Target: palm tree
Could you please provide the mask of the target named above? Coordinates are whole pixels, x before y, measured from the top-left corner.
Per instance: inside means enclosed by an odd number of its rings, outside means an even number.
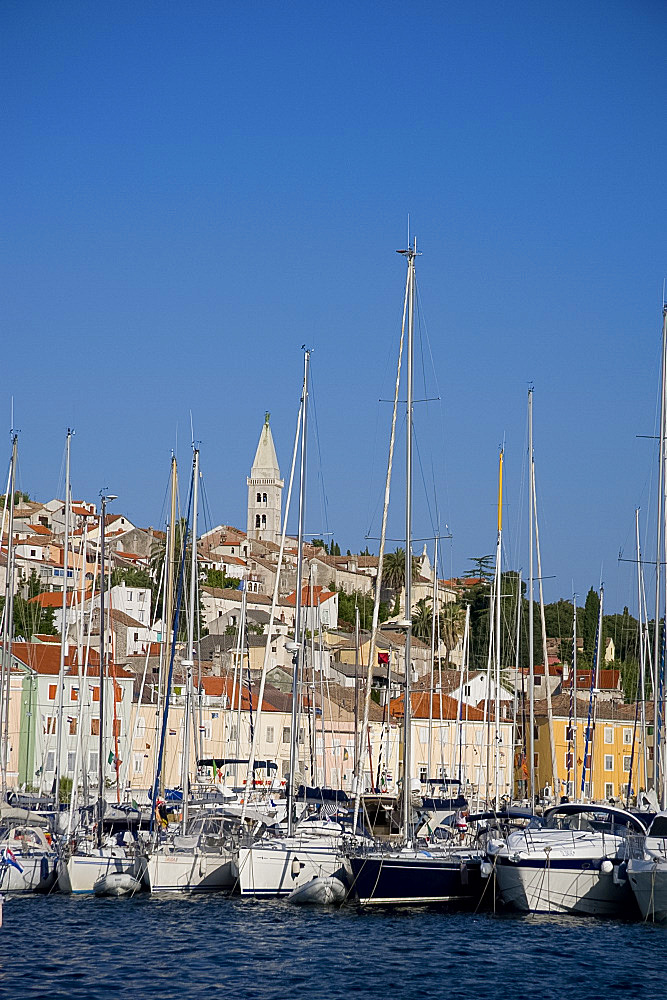
[[[426,641],[431,637],[433,625],[433,612],[429,598],[423,599],[416,601],[412,616],[412,634],[418,638]]]
[[[405,550],[401,548],[397,548],[394,552],[385,554],[383,561],[383,585],[395,592],[400,592],[405,583]],[[412,581],[416,578],[418,570],[418,561],[413,555],[412,560]]]

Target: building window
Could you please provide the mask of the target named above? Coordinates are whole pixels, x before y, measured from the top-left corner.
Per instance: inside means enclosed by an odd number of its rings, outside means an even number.
[[[539,768],[539,753],[535,751],[534,756],[534,768],[537,769]]]
[[[73,686],[72,685],[70,693],[72,702],[73,701],[78,701],[79,689],[78,687]]]
[[[262,527],[264,527],[265,529],[267,522],[266,515],[262,515],[262,519],[261,517],[262,523]]]
[[[282,764],[281,769],[282,777],[285,778],[289,773],[289,761],[283,761]]]
[[[144,738],[146,726],[146,719],[142,716],[138,718],[136,725],[136,734],[137,738]]]
[[[623,755],[623,768],[624,772],[630,772],[631,766],[631,755]]]
[[[283,729],[282,742],[287,745],[290,741],[290,727],[284,725]]]
[[[257,504],[260,504],[261,502],[261,495],[262,494],[258,493],[256,495],[256,500]]]
[[[604,727],[604,743],[609,745],[614,743],[614,734],[613,727]]]
[[[613,798],[614,794],[614,787],[613,783],[605,783],[605,799],[609,799]]]
[[[566,733],[565,737],[567,742],[570,743],[574,741],[575,737],[575,731],[573,726],[566,726]]]
[[[568,751],[565,755],[565,767],[567,770],[571,770],[573,766],[573,753]]]
[[[122,734],[122,718],[117,718],[113,720],[112,729],[112,734],[115,738],[119,738]]]
[[[57,689],[57,684],[50,684],[48,691],[49,691],[48,696],[49,700],[53,701],[56,697]]]
[[[133,753],[133,773],[139,775],[143,773],[144,763],[144,755],[140,753]]]
[[[613,755],[607,754],[604,757],[604,771],[614,771],[614,760]]]
[[[237,729],[236,725],[230,727],[230,741],[236,741],[237,739]]]
[[[92,698],[93,702],[99,702],[100,700],[100,690],[99,686],[92,688]]]
[[[265,507],[267,504],[267,495],[265,492],[262,496],[262,502]]]
[[[203,723],[200,727],[200,735],[203,740],[211,741],[212,736],[211,721]]]
[[[45,770],[48,772],[53,772],[55,769],[55,751],[52,750],[47,753]]]
[[[99,717],[92,717],[90,721],[90,729],[91,735],[96,736],[100,736],[100,721]]]
[[[76,760],[76,752],[70,751],[67,755],[67,770],[68,774],[73,774],[74,772]]]
[[[419,777],[420,783],[425,784],[428,780],[428,769],[426,765],[419,765]]]
[[[45,727],[45,733],[50,734],[54,734],[56,731],[56,717],[47,717]]]
[[[266,743],[274,743],[274,726],[267,726],[266,731]]]
[[[99,758],[98,751],[91,751],[89,755],[89,772],[93,774],[97,773],[99,765]]]
[[[258,528],[261,526],[260,521],[260,515],[256,515],[255,520],[255,527]]]
[[[134,636],[134,642],[138,642],[139,638],[139,633],[135,631],[133,634]]]
[[[76,735],[77,731],[77,719],[72,717],[68,719],[69,723],[69,731],[70,735]]]
[[[627,746],[632,744],[633,732],[631,728],[623,728],[623,744]]]

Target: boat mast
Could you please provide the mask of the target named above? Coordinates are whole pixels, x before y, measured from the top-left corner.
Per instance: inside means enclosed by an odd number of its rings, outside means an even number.
[[[56,716],[57,735],[56,744],[56,755],[54,783],[54,803],[57,810],[60,799],[60,788],[62,767],[63,701],[65,678],[65,664],[67,645],[68,620],[67,597],[67,585],[69,562],[70,497],[70,455],[72,430],[68,428],[66,438],[65,506],[65,525],[63,555],[63,587],[60,658],[58,681],[58,694]],[[76,590],[73,586],[73,596]]]
[[[410,276],[409,269],[406,278],[401,329],[394,394],[386,477],[385,484],[376,580],[366,685],[363,722],[358,737],[359,751],[355,750],[357,766],[354,771],[353,786],[355,790],[355,797],[353,819],[353,830],[356,835],[362,787],[360,765],[362,758],[364,737],[368,726],[377,635],[383,573],[383,566],[395,442],[403,353],[410,286]],[[388,670],[387,699],[387,717],[389,712],[391,681],[391,650],[390,650]]]
[[[6,802],[7,784],[7,771],[9,740],[9,706],[11,686],[11,666],[13,631],[14,585],[15,567],[15,550],[13,541],[18,435],[13,431],[8,494],[9,503],[7,561],[2,645],[3,649],[2,666],[2,695],[0,721],[2,728],[2,739],[0,748],[2,783],[2,800]]]
[[[105,530],[106,504],[118,498],[114,495],[101,494],[100,537],[100,639],[99,662],[99,700],[100,710],[99,733],[98,766],[98,812],[97,835],[98,846],[102,847],[102,824],[105,808],[104,794],[105,758],[105,690],[106,668],[106,647],[105,606],[104,602],[106,581],[105,580]]]
[[[303,653],[303,644],[301,638],[301,629],[303,561],[303,540],[306,494],[307,420],[308,402],[310,350],[306,349],[304,356],[304,374],[302,396],[302,408],[298,532],[294,633],[294,642],[292,646],[293,658],[292,705],[290,743],[290,766],[287,789],[288,821],[288,836],[293,835],[295,812],[295,783],[298,743],[297,718],[298,720],[297,700]]]
[[[434,548],[432,615],[431,638],[431,660],[429,694],[428,743],[427,774],[429,782],[432,777],[432,746],[433,724],[433,702],[434,692],[437,621],[436,608],[438,600],[438,585],[437,574],[438,552],[438,536],[435,536]]]
[[[664,536],[665,480],[666,442],[667,392],[667,305],[663,305],[663,321],[661,367],[661,394],[659,440],[658,494],[656,534],[656,584],[653,667],[654,672],[653,683],[654,716],[653,723],[653,766],[652,785],[657,797],[660,784],[660,773],[662,765],[660,758],[660,698],[661,686],[660,682],[661,664],[663,657],[664,639],[661,635],[660,623],[662,606],[662,590]],[[667,626],[665,621],[663,632]]]
[[[530,482],[529,491],[529,598],[528,621],[529,669],[529,772],[531,809],[535,807],[535,746],[534,731],[535,725],[534,702],[534,626],[533,605],[534,583],[534,496],[532,484],[533,442],[533,387],[528,390],[529,457]]]
[[[498,487],[498,496],[497,511],[498,517],[495,584],[495,641],[494,712],[494,730],[495,804],[496,810],[499,806],[499,774],[500,732],[500,690],[501,656],[501,588],[502,574],[501,569],[502,547],[502,506],[503,466],[504,452],[501,448],[499,458]]]
[[[408,266],[409,289],[408,302],[408,327],[406,381],[407,386],[406,401],[406,496],[405,519],[405,659],[404,716],[403,791],[403,831],[405,842],[410,842],[411,838],[410,810],[411,804],[411,650],[412,570],[412,487],[413,465],[412,445],[413,427],[413,368],[414,334],[415,270],[415,258],[417,254],[417,242],[415,237],[412,248],[398,252],[406,255]]]
[[[182,831],[184,836],[187,828],[189,805],[189,786],[191,723],[191,710],[193,702],[194,633],[196,608],[197,558],[197,514],[199,467],[199,450],[193,446],[193,506],[191,540],[190,606],[188,629],[187,659],[182,660],[182,667],[186,669],[186,697],[184,709],[184,736],[181,779],[183,792]]]
[[[535,545],[537,561],[539,599],[543,658],[544,662],[548,728],[552,777],[552,787],[554,796],[558,797],[560,781],[559,783],[555,746],[551,692],[549,681],[548,654],[546,635],[545,612],[543,589],[543,581],[536,495],[535,472],[535,462],[531,461],[531,485],[533,496],[533,509],[535,521]]]
[[[177,461],[175,456],[172,452],[170,479],[171,483],[170,516],[166,549],[167,569],[165,582],[166,594],[163,611],[166,641],[170,650],[173,644],[174,588],[176,576],[176,513],[178,482]],[[163,656],[163,666],[158,704],[158,726],[156,732],[169,695],[168,684],[168,671]],[[160,797],[164,797],[165,789],[165,777],[164,772],[161,767],[158,776]]]

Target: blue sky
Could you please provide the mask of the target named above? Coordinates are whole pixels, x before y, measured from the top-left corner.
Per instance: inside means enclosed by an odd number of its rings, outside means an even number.
[[[3,103],[1,168],[3,374],[0,397],[9,455],[10,398],[20,432],[21,486],[41,499],[62,490],[62,456],[66,426],[75,427],[71,473],[75,495],[95,498],[103,486],[119,495],[118,507],[140,524],[160,524],[171,449],[176,448],[186,478],[192,413],[212,520],[245,525],[245,483],[266,408],[270,411],[279,458],[287,472],[301,379],[303,342],[311,345],[319,439],[312,438],[308,531],[332,531],[342,548],[360,549],[377,533],[390,407],[377,401],[390,395],[402,300],[407,216],[419,241],[420,339],[425,348],[426,394],[441,401],[418,406],[417,432],[431,504],[454,537],[444,546],[443,575],[461,572],[495,545],[495,481],[499,443],[506,442],[507,563],[527,568],[525,503],[521,498],[528,383],[535,383],[535,445],[547,598],[563,597],[606,579],[608,606],[633,605],[633,567],[617,562],[620,547],[631,557],[634,507],[641,505],[643,531],[652,532],[654,444],[635,435],[654,434],[667,223],[664,197],[666,8],[660,2],[526,3],[159,3],[7,2],[0,11],[0,45]],[[418,473],[414,535],[433,535],[433,524]],[[391,537],[402,531],[399,469]]]

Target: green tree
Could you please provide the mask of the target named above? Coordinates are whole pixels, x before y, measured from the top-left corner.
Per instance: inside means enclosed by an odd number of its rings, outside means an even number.
[[[423,598],[418,600],[414,606],[412,614],[412,634],[421,640],[425,641],[431,638],[433,627],[433,610],[430,598]]]
[[[495,563],[493,554],[491,554],[480,557],[471,557],[472,568],[464,573],[464,579],[473,579],[477,578],[488,581],[493,580]]]
[[[224,589],[238,589],[241,578],[227,577],[223,570],[209,569],[206,574],[205,585],[215,588]]]
[[[111,582],[113,587],[124,583],[126,586],[153,590],[153,581],[150,572],[146,569],[135,567],[119,567],[112,570]]]
[[[583,646],[584,654],[589,663],[593,663],[595,647],[595,641],[598,623],[600,602],[599,596],[595,590],[591,587],[586,598],[581,624],[581,633],[583,640]]]
[[[395,551],[385,554],[383,561],[383,586],[399,594],[405,583],[405,550],[398,547]],[[412,558],[412,580],[416,579],[418,562],[414,555]]]

